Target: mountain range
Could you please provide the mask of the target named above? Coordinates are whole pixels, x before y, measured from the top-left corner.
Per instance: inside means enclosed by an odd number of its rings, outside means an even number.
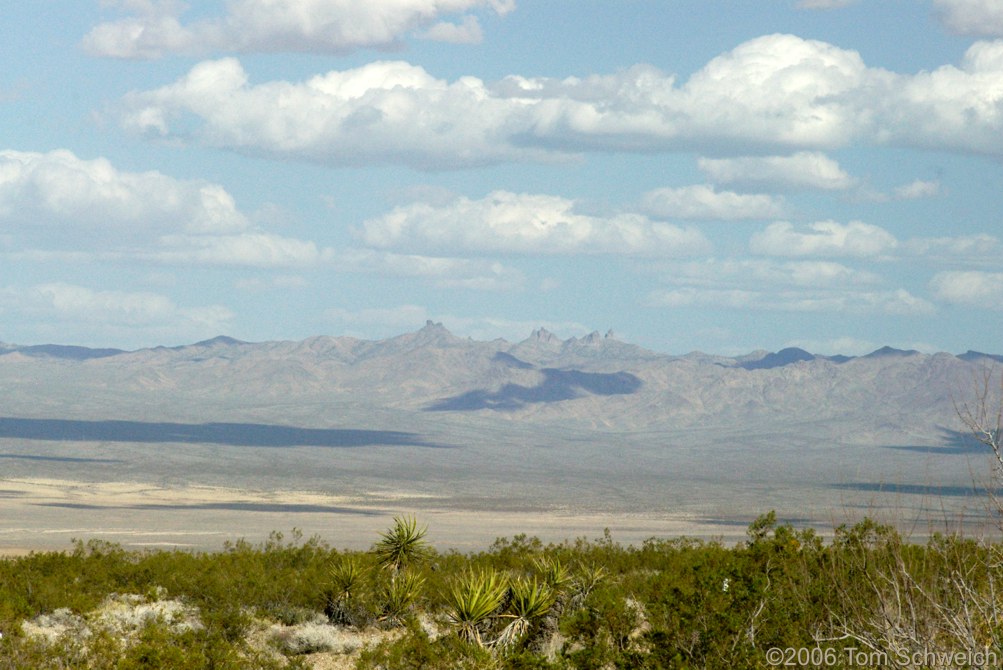
[[[793,518],[815,518],[834,507],[890,505],[917,511],[939,496],[941,510],[968,501],[984,455],[964,434],[955,407],[973,398],[979,380],[1003,360],[1003,356],[976,352],[928,354],[885,347],[863,356],[822,356],[795,348],[730,357],[699,353],[667,356],[620,340],[611,332],[564,340],[540,327],[520,342],[458,338],[441,324],[429,322],[419,330],[382,340],[319,336],[300,341],[244,342],[224,336],[189,345],[128,351],[56,345],[0,345],[0,385],[5,399],[0,418],[0,454],[9,476],[159,481],[281,489],[336,490],[360,494],[390,490],[461,507],[492,509],[532,508],[631,513],[671,510],[727,520],[775,508]]]
[[[375,341],[344,337],[315,337],[301,341],[249,343],[222,336],[190,345],[129,351],[61,345],[0,345],[0,380],[18,386],[23,401],[37,395],[58,397],[71,391],[79,398],[120,396],[103,410],[156,399],[159,393],[214,405],[255,406],[267,413],[267,399],[335,404],[370,405],[372,410],[508,415],[552,421],[575,420],[629,430],[740,420],[744,423],[829,417],[867,425],[886,422],[892,429],[913,434],[919,427],[952,422],[954,400],[967,391],[974,371],[1003,361],[1003,356],[970,351],[960,355],[922,353],[885,347],[863,356],[821,356],[796,347],[729,358],[696,352],[680,356],[657,353],[617,339],[612,332],[562,340],[542,327],[517,344],[500,339],[484,342],[454,336],[442,324],[429,321],[418,331]]]

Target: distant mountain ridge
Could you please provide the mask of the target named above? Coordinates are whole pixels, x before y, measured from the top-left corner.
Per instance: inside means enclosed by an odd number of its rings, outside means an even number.
[[[956,408],[979,396],[974,384],[986,370],[1000,370],[1001,356],[975,352],[930,354],[884,347],[863,356],[821,356],[796,347],[732,357],[693,352],[681,356],[658,353],[600,332],[563,339],[541,327],[519,342],[463,338],[430,321],[420,329],[381,340],[320,336],[294,341],[246,342],[223,336],[188,345],[127,351],[53,345],[29,346],[0,345],[1,457],[9,477],[118,477],[138,481],[193,481],[230,486],[236,476],[249,488],[302,486],[319,491],[414,491],[465,504],[504,508],[527,496],[557,509],[686,510],[699,515],[775,506],[795,513],[808,504],[869,504],[869,494],[887,484],[948,493],[970,489],[979,451],[968,442]]]
[[[580,338],[563,339],[542,327],[535,330],[525,339],[516,343],[510,343],[503,339],[477,343],[485,345],[500,343],[499,351],[518,360],[520,354],[539,360],[554,360],[571,356],[590,358],[656,359],[703,358],[713,359],[717,364],[751,370],[772,369],[807,361],[824,360],[839,364],[859,358],[921,355],[917,350],[902,350],[886,346],[861,356],[814,354],[798,347],[788,347],[775,352],[763,351],[732,357],[694,352],[683,355],[660,353],[617,339],[612,330],[601,336],[598,330]],[[429,321],[420,330],[381,340],[363,340],[349,337],[315,336],[292,344],[303,347],[331,348],[362,357],[402,352],[430,345],[455,346],[475,343],[475,341],[455,336],[443,324]],[[233,347],[271,347],[289,343],[277,341],[249,342],[223,335],[191,344],[130,350],[58,344],[22,345],[0,343],[0,356],[19,354],[33,358],[46,357],[81,361],[167,349],[178,352]],[[968,350],[956,357],[968,362],[984,359],[1003,362],[1003,355]]]
[[[234,408],[254,407],[257,414],[288,420],[278,409],[303,417],[308,425],[327,422],[331,416],[353,417],[367,428],[383,429],[385,422],[404,427],[421,417],[517,417],[525,425],[593,426],[613,430],[665,430],[714,425],[797,431],[806,420],[825,423],[834,436],[861,422],[866,426],[854,439],[865,440],[878,433],[935,435],[955,418],[954,401],[980,368],[1000,362],[1003,357],[975,352],[927,354],[885,347],[863,356],[822,356],[794,347],[730,358],[694,352],[680,356],[659,353],[620,340],[611,332],[563,339],[541,327],[516,344],[502,339],[479,341],[454,335],[442,324],[429,321],[421,329],[381,340],[320,336],[298,341],[244,342],[224,335],[188,345],[127,351],[56,345],[26,346],[0,345],[0,387],[23,416],[34,416],[46,407],[59,409],[55,416],[89,419],[113,407],[116,418],[131,418],[137,412],[156,415],[157,420],[174,419],[177,406],[197,416],[222,407],[215,420],[228,420]]]

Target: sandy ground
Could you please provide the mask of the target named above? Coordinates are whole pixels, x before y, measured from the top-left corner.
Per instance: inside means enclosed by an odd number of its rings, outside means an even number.
[[[555,542],[583,537],[592,540],[602,537],[608,527],[614,540],[623,544],[638,544],[651,537],[691,536],[736,541],[743,539],[746,523],[723,524],[679,514],[654,514],[610,515],[552,511],[471,511],[440,506],[435,498],[374,495],[343,497],[294,490],[260,491],[205,486],[169,487],[148,483],[89,482],[55,479],[27,478],[0,480],[0,497],[6,510],[0,523],[0,554],[13,555],[36,551],[70,549],[74,540],[98,539],[119,543],[128,548],[177,548],[197,550],[220,550],[226,541],[246,540],[257,544],[277,530],[290,539],[294,528],[307,537],[317,536],[335,548],[368,549],[397,514],[415,514],[429,529],[429,540],[440,548],[467,551],[486,549],[497,537],[510,537],[522,533]]]

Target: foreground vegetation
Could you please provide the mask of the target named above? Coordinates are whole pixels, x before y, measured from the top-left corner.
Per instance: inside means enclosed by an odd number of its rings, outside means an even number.
[[[796,667],[999,667],[1003,658],[1003,545],[951,535],[935,536],[924,544],[906,543],[895,530],[868,520],[839,528],[825,543],[811,530],[797,530],[767,514],[748,527],[748,540],[735,546],[689,539],[651,540],[640,546],[620,546],[609,537],[550,545],[522,536],[499,540],[481,553],[437,552],[426,543],[424,529],[412,518],[399,518],[367,552],[339,552],[314,539],[275,535],[263,545],[233,544],[218,552],[130,551],[102,542],[77,543],[71,552],[34,554],[0,561],[0,668],[158,668],[211,669],[328,667],[397,668],[764,668],[787,664]]]

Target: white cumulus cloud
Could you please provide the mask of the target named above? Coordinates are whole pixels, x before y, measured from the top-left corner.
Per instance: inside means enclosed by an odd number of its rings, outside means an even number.
[[[347,53],[360,48],[390,48],[418,30],[421,38],[453,42],[477,42],[481,36],[479,24],[472,11],[488,10],[503,16],[514,8],[514,0],[396,0],[392,2],[363,0],[229,0],[225,15],[183,23],[184,5],[173,0],[136,2],[132,0],[105,3],[119,6],[127,13],[126,17],[96,25],[83,40],[84,49],[95,55],[135,59],[151,59],[173,53],[196,54],[214,51]],[[451,16],[459,17],[459,23],[454,24],[440,19]]]
[[[424,169],[450,169],[514,161],[561,160],[589,151],[693,151],[753,155],[770,151],[786,161],[770,168],[795,188],[848,189],[855,181],[820,151],[860,144],[887,144],[1003,155],[1003,42],[978,42],[969,49],[960,66],[946,65],[931,72],[899,74],[867,66],[857,52],[791,35],[767,35],[744,43],[708,62],[684,82],[650,65],[637,65],[615,73],[562,79],[509,76],[491,84],[469,75],[450,82],[434,77],[421,67],[398,61],[373,62],[355,69],[328,72],[301,82],[274,81],[254,84],[240,62],[231,58],[202,62],[175,82],[153,90],[132,92],[123,99],[119,113],[123,126],[154,136],[204,143],[233,150],[340,165],[402,164]],[[799,178],[798,166],[808,170]]]
[[[366,221],[361,232],[363,242],[372,247],[438,252],[480,253],[484,252],[541,255],[585,253],[666,256],[692,255],[709,251],[710,243],[704,235],[695,229],[654,222],[639,214],[621,214],[608,217],[598,217],[577,213],[573,201],[555,196],[496,191],[477,201],[462,196],[442,207],[420,202],[396,208],[384,216]]]
[[[890,92],[874,101],[875,112],[881,117],[881,126],[877,133],[879,141],[930,148],[947,148],[981,154],[1000,155],[1003,151],[1003,40],[977,42],[968,49],[960,66],[946,65],[929,72],[922,72],[912,76],[897,76]]]
[[[149,135],[172,136],[176,121],[188,114],[202,119],[201,139],[209,144],[233,149],[345,165],[377,163],[401,163],[427,169],[465,167],[522,159],[546,160],[549,152],[513,146],[505,135],[505,127],[523,104],[490,96],[482,81],[468,76],[452,83],[433,78],[423,68],[398,61],[377,61],[352,70],[330,72],[299,84],[280,82],[250,85],[247,73],[235,58],[200,63],[178,82],[150,92],[130,94],[125,100],[124,126]]]
[[[899,245],[897,239],[881,227],[857,221],[844,224],[832,221],[822,221],[798,228],[788,222],[774,222],[750,238],[750,250],[756,254],[775,256],[832,256],[855,257],[877,257],[892,251]]]
[[[314,243],[255,230],[247,216],[239,210],[232,195],[219,185],[200,181],[176,179],[155,171],[133,173],[116,169],[106,158],[85,160],[64,149],[45,153],[0,150],[0,249],[9,258],[79,262],[90,260],[132,259],[168,263],[270,267],[287,267],[311,265],[327,259],[331,251],[318,249]]]
[[[191,233],[224,233],[244,229],[248,224],[247,219],[237,208],[231,195],[219,185],[197,181],[177,180],[155,171],[136,173],[119,171],[106,159],[85,160],[64,149],[43,153],[0,150],[0,231],[8,230],[14,237],[57,232],[56,241],[67,231],[104,231],[128,238],[140,237],[170,230],[179,230]],[[76,245],[86,243],[87,235],[77,235],[65,240]]]
[[[420,34],[423,39],[435,41],[459,44],[474,44],[482,42],[483,36],[479,21],[475,16],[469,15],[464,17],[460,23],[442,22],[434,25]]]
[[[655,189],[643,195],[641,206],[643,211],[652,216],[664,218],[723,220],[756,219],[782,217],[786,210],[785,202],[780,198],[766,194],[740,194],[729,191],[718,191],[708,185],[693,185],[679,188],[665,188]]]
[[[820,152],[800,152],[786,156],[754,156],[720,159],[698,158],[698,168],[716,183],[756,187],[766,187],[778,190],[825,190],[830,191],[851,189],[858,182],[842,169],[838,162]]]
[[[950,303],[974,306],[991,310],[998,310],[1003,309],[1003,273],[997,272],[971,271],[947,271],[938,273],[930,280],[930,287],[937,299]]]
[[[908,239],[903,245],[903,250],[912,255],[924,257],[928,260],[965,266],[982,265],[998,265],[1003,249],[1003,245],[998,238],[981,232],[980,234],[946,237],[923,237]]]

